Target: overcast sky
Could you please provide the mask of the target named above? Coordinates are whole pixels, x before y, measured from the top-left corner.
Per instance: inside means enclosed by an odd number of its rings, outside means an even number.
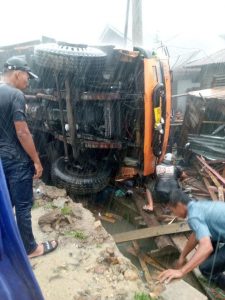
[[[1,21],[0,45],[2,45],[34,39],[40,38],[43,34],[60,40],[83,43],[96,43],[105,26],[109,24],[123,32],[124,30],[126,7],[126,0],[54,0],[21,0],[19,1],[1,0],[1,12],[0,23]],[[146,40],[157,32],[160,38],[166,41],[170,41],[178,35],[186,34],[206,39],[213,35],[221,34],[225,33],[225,19],[224,15],[225,5],[225,0],[143,0],[143,18],[144,38]]]

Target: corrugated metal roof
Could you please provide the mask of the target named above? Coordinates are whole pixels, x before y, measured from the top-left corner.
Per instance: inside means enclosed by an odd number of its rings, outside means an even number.
[[[221,87],[220,87],[208,89],[196,91],[191,92],[187,93],[191,96],[193,96],[199,98],[203,97],[204,98],[210,100],[210,99],[214,99],[225,100],[225,86]]]
[[[200,67],[206,65],[218,64],[222,64],[225,63],[225,49],[222,49],[204,58],[198,60],[192,61],[193,62],[187,64],[186,67],[189,68]]]

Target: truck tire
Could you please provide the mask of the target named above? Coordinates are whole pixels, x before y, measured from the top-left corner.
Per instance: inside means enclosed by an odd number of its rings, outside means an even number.
[[[84,45],[75,45],[71,46],[67,45],[49,44],[42,44],[35,47],[34,51],[34,55],[37,65],[59,71],[71,72],[79,74],[88,73],[91,69],[94,73],[101,71],[103,67],[106,59],[106,54],[101,50],[97,48],[91,47]]]
[[[60,157],[53,163],[51,172],[52,176],[52,180],[55,185],[60,188],[64,188],[70,193],[77,195],[83,195],[94,194],[100,191],[105,188],[108,184],[111,176],[111,169],[108,167],[100,163],[98,165],[95,172],[86,171],[84,170],[80,172],[72,171],[68,169],[68,163],[64,161],[64,157]]]

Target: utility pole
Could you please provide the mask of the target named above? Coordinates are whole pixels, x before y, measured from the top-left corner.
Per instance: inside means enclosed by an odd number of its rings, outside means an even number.
[[[127,0],[126,16],[125,24],[124,35],[124,46],[128,45],[127,44],[128,31],[129,17],[130,4],[130,0]]]
[[[132,38],[133,46],[142,46],[143,42],[142,16],[142,0],[132,0]]]

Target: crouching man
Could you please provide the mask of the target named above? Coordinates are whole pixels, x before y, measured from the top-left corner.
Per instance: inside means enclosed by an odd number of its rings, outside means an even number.
[[[190,237],[179,258],[177,265],[177,269],[170,269],[163,272],[159,275],[159,280],[162,282],[168,282],[176,278],[181,278],[198,266],[202,274],[207,278],[209,282],[213,282],[222,289],[225,290],[225,276],[223,273],[225,270],[225,243],[225,218],[225,203],[221,202],[205,201],[195,202],[180,190],[176,190],[171,193],[169,205],[174,214],[179,217],[186,218],[187,216],[188,224],[193,232]],[[185,257],[198,245],[196,252],[190,260],[186,263]]]

